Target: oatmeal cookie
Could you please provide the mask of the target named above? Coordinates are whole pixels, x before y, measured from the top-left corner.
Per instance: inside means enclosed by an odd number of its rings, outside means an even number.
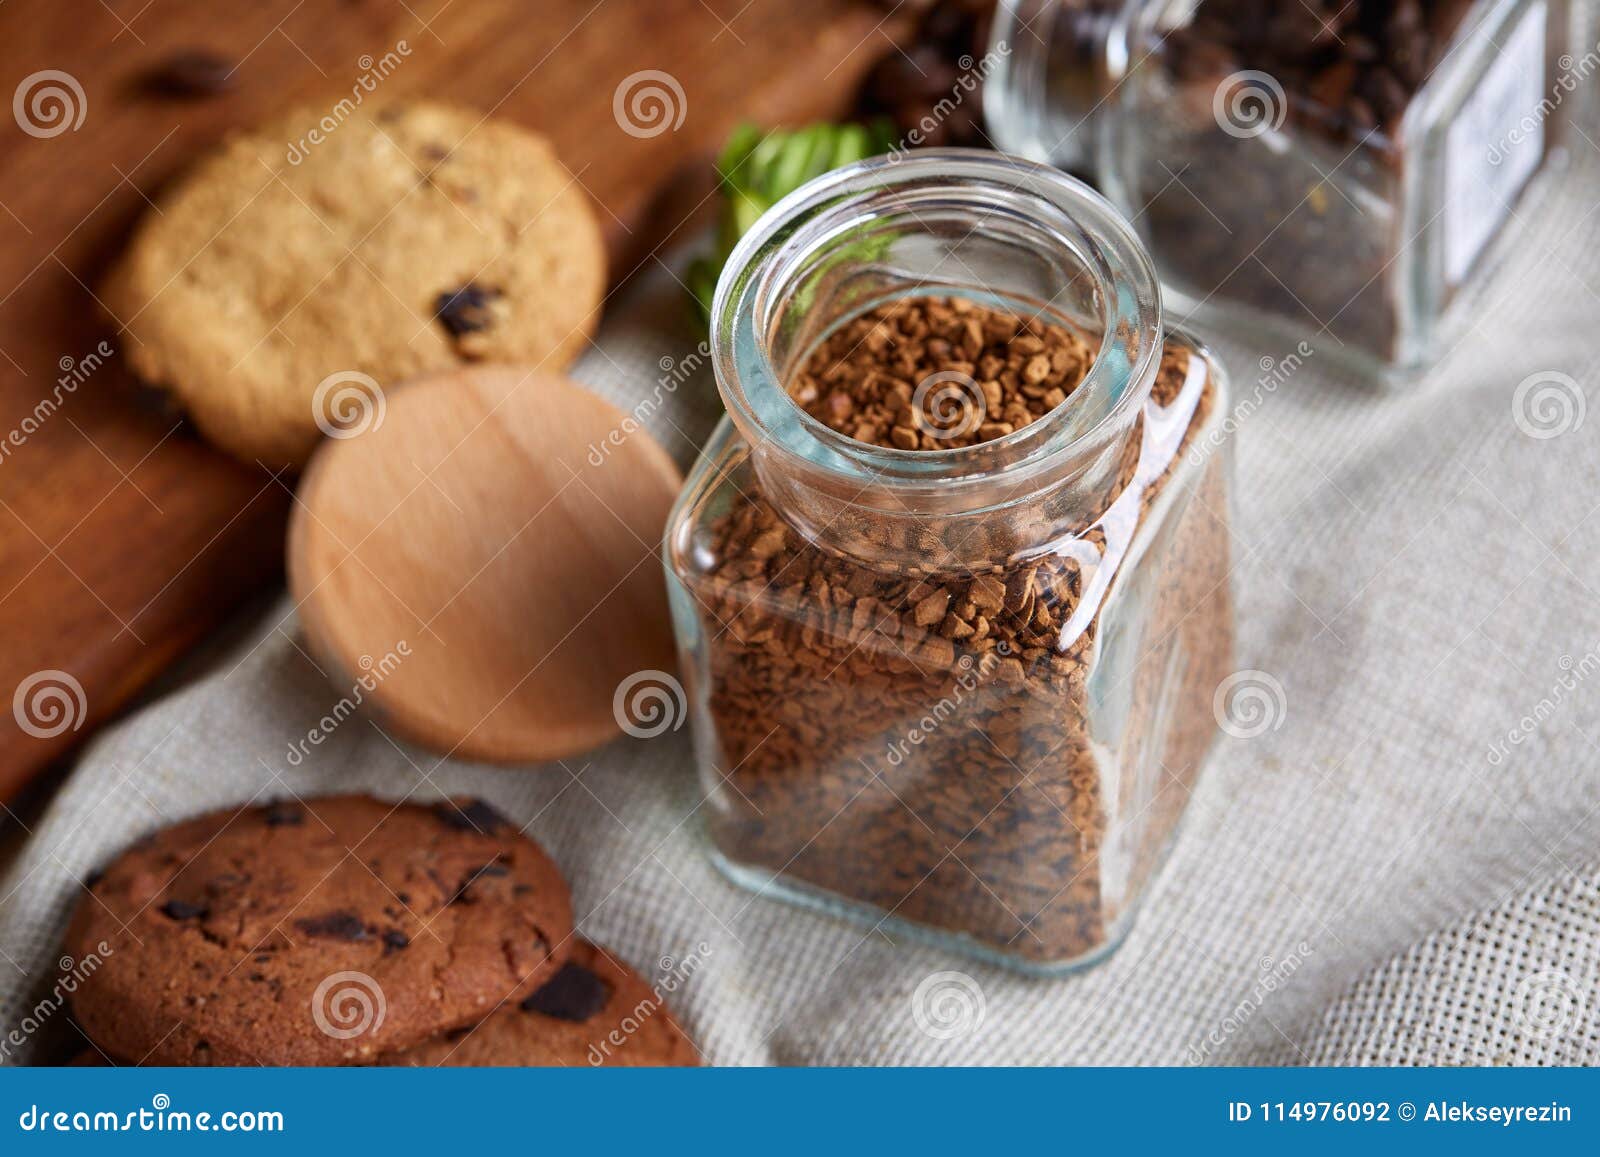
[[[544,139],[519,127],[449,106],[417,102],[358,107],[336,122],[324,110],[303,109],[227,140],[193,168],[143,221],[103,294],[136,374],[173,394],[205,436],[241,458],[276,466],[301,464],[324,432],[359,419],[366,407],[349,390],[384,389],[415,374],[479,360],[518,362],[552,371],[563,367],[587,342],[604,292],[606,260],[599,228],[587,196]]]

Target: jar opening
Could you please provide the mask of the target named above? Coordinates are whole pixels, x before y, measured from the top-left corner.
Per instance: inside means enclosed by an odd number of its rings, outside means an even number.
[[[713,359],[728,412],[759,455],[781,459],[783,469],[894,494],[893,502],[912,503],[935,492],[947,508],[955,490],[978,504],[1001,478],[1011,495],[1091,469],[1127,438],[1149,389],[1161,347],[1160,308],[1154,273],[1126,223],[1096,193],[1057,170],[979,150],[931,150],[906,157],[876,158],[821,177],[792,194],[761,219],[736,249],[721,277],[713,310]],[[959,297],[1075,330],[1096,351],[1092,366],[1063,405],[1009,434],[977,445],[937,450],[906,450],[863,443],[813,418],[788,394],[787,383],[808,354],[840,325],[879,305],[913,295]]]

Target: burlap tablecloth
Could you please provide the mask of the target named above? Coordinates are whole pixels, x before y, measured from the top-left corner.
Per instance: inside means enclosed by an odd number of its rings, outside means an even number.
[[[722,880],[704,855],[687,732],[616,743],[586,759],[516,771],[437,762],[360,719],[344,724],[298,768],[285,754],[342,694],[301,654],[288,601],[270,608],[188,682],[97,737],[34,828],[0,889],[0,1033],[22,1024],[57,977],[60,931],[89,871],[142,833],[198,811],[253,798],[362,790],[390,797],[479,793],[530,827],[570,875],[582,929],[652,976],[693,966],[671,999],[707,1059],[718,1063],[1564,1063],[1600,1061],[1600,418],[1583,412],[1600,379],[1600,162],[1581,140],[1582,161],[1539,208],[1457,346],[1421,387],[1384,394],[1358,388],[1314,355],[1282,387],[1258,389],[1262,348],[1218,342],[1234,378],[1234,401],[1259,400],[1237,423],[1236,555],[1241,667],[1265,672],[1283,688],[1275,725],[1252,739],[1224,738],[1192,801],[1186,830],[1125,945],[1103,965],[1063,981],[1034,981],[748,895]],[[625,408],[655,386],[661,358],[693,346],[676,285],[660,270],[623,295],[577,375]],[[685,462],[721,411],[706,374],[680,388],[646,423]],[[47,1014],[12,1056],[36,1060],[71,1048],[76,1035],[62,1012]]]

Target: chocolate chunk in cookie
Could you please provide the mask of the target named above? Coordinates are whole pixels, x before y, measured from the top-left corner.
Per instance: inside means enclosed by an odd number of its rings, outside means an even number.
[[[311,918],[297,919],[294,923],[295,928],[307,937],[319,937],[354,942],[370,939],[370,932],[359,916],[349,911],[337,911]]]
[[[268,826],[289,826],[298,825],[304,822],[304,809],[298,804],[286,801],[279,801],[268,804],[264,810],[263,819]]]
[[[520,1006],[522,1010],[576,1023],[584,1023],[604,1009],[612,994],[612,988],[593,971],[570,960],[545,985],[523,1000]]]
[[[495,834],[503,828],[515,827],[505,816],[484,800],[475,798],[456,801],[443,801],[433,806],[433,814],[447,826],[459,830]]]
[[[174,898],[161,906],[160,911],[171,919],[181,921],[204,918],[209,912],[205,905],[192,903]]]
[[[666,1007],[664,996],[604,949],[582,940],[574,942],[569,960],[545,985],[518,1003],[504,1004],[475,1027],[450,1031],[421,1046],[380,1057],[378,1064],[420,1066],[691,1066],[699,1064],[698,1053]]]
[[[454,338],[488,329],[495,323],[496,316],[492,307],[501,296],[499,291],[470,283],[458,289],[439,295],[435,301],[435,317]]]

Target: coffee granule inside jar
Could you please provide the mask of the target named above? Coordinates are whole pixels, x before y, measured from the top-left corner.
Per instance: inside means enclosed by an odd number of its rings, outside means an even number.
[[[1003,437],[1031,423],[1062,404],[1087,373],[1094,353],[1080,336],[1065,327],[980,305],[963,298],[906,297],[860,314],[835,330],[808,358],[790,383],[790,395],[807,412],[830,427],[863,442],[906,450],[937,450],[965,447]]]
[[[1138,561],[1137,621],[1138,653],[1119,653],[1117,671],[1103,671],[1104,595],[1086,622],[1076,613],[1121,549],[1098,524],[1067,531],[1066,539],[974,561],[908,542],[881,563],[803,537],[756,484],[740,486],[729,507],[711,522],[703,556],[714,561],[690,589],[706,614],[710,717],[716,733],[715,773],[729,786],[711,820],[712,836],[724,857],[903,920],[966,937],[1004,955],[1049,965],[1090,955],[1114,936],[1168,841],[1215,728],[1210,697],[1232,661],[1224,481],[1220,459],[1187,465],[1184,457],[1216,412],[1216,384],[1181,345],[1166,347],[1146,413],[1182,413],[1183,437],[1149,478],[1135,436],[1115,490],[1143,520],[1183,471],[1161,529]],[[906,298],[858,315],[828,335],[793,373],[788,391],[799,406],[834,429],[878,446],[937,451],[1000,438],[1070,401],[1094,358],[1082,336],[1055,324],[956,298]],[[976,386],[961,404],[932,413],[917,391],[930,381]]]

